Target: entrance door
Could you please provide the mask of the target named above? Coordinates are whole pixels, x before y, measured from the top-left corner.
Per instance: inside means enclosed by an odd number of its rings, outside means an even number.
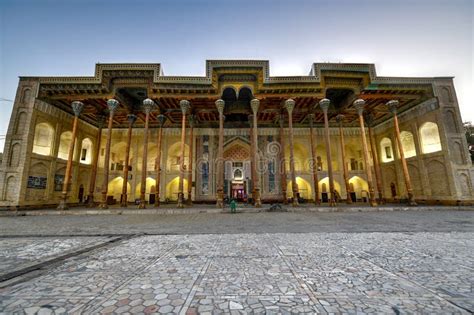
[[[155,195],[154,193],[150,193],[149,198],[149,204],[155,204]]]
[[[350,195],[350,197],[353,202],[356,202],[357,201],[356,194],[355,192],[351,192]]]
[[[84,189],[83,185],[80,185],[78,195],[79,203],[82,203],[83,201],[84,193]]]
[[[236,200],[241,202],[244,201],[245,195],[244,183],[232,183],[232,189],[231,194],[232,198]]]
[[[329,201],[328,194],[327,192],[322,192],[321,196],[322,202],[326,203],[327,202]]]

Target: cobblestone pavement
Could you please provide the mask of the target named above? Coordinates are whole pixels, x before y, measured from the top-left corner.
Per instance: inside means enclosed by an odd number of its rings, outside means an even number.
[[[76,235],[135,234],[139,233],[158,234],[200,234],[207,233],[211,234],[250,233],[282,233],[321,232],[424,232],[474,231],[474,211],[465,210],[461,211],[446,210],[442,207],[423,207],[429,210],[373,212],[362,212],[358,213],[344,212],[320,213],[311,212],[239,213],[235,215],[226,213],[205,213],[162,215],[154,214],[112,215],[55,215],[12,217],[0,217],[0,235]]]
[[[456,314],[471,313],[474,308],[474,231],[446,232],[276,233],[152,235],[136,235],[65,259],[59,264],[44,267],[33,276],[16,278],[14,282],[0,283],[0,313],[41,314],[85,313],[89,314],[116,313],[234,314],[257,313],[277,314],[304,313],[376,313],[409,314],[415,313]],[[0,252],[16,252],[20,264],[23,257],[53,253],[82,242],[105,242],[107,239],[59,237],[45,241],[45,237],[11,238],[0,241]],[[14,242],[18,242],[20,248],[11,249]],[[6,263],[16,265],[14,258]],[[23,248],[28,249],[23,255]]]

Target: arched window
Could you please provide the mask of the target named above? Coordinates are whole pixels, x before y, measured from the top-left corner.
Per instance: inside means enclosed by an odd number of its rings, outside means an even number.
[[[91,164],[92,160],[92,141],[88,138],[84,138],[86,139],[83,139],[81,148],[80,157],[80,163],[85,164]]]
[[[409,158],[415,156],[416,156],[416,151],[413,134],[411,132],[405,131],[400,132],[400,137],[404,154],[405,158]]]
[[[35,128],[35,134],[33,148],[32,152],[38,154],[47,156],[51,154],[51,150],[53,138],[54,131],[53,127],[46,123],[38,123]]]
[[[394,156],[392,147],[392,143],[390,139],[388,138],[383,138],[380,143],[380,148],[381,152],[382,162],[386,163],[394,160]]]
[[[66,160],[68,159],[69,147],[70,144],[72,140],[72,132],[68,131],[64,132],[63,132],[60,137],[60,141],[58,153],[58,158]]]
[[[431,122],[427,122],[420,127],[420,137],[422,149],[423,154],[430,153],[440,151],[442,150],[439,134],[438,127],[436,123]]]

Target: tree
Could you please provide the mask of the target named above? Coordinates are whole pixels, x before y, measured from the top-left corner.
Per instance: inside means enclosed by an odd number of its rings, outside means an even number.
[[[474,164],[474,126],[471,121],[466,121],[468,122],[464,122],[463,125],[465,130],[465,134],[468,145],[471,158],[471,160]]]

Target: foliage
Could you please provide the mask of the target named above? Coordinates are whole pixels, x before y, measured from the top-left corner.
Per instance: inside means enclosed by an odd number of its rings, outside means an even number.
[[[463,123],[464,128],[467,142],[469,147],[469,151],[471,156],[471,160],[474,164],[474,126],[472,122],[470,121],[468,121]]]

